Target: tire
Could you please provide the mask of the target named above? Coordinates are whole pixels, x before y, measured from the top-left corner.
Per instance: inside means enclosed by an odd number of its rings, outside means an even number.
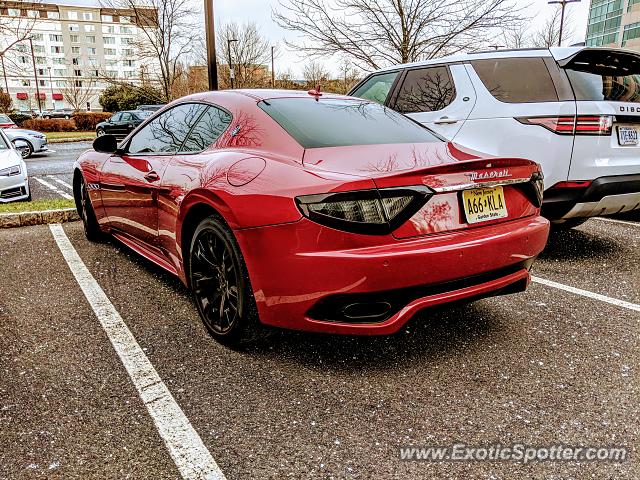
[[[96,132],[97,137],[100,137],[105,135],[106,133],[104,129],[100,128],[98,128]]]
[[[29,141],[25,140],[23,140],[27,145],[27,149],[23,150],[20,152],[23,159],[25,159],[30,158],[33,154],[34,150],[33,146]]]
[[[219,216],[212,216],[203,220],[196,229],[190,243],[188,262],[189,280],[199,314],[210,335],[220,343],[232,348],[237,348],[254,342],[264,337],[267,332],[265,327],[260,323],[247,269],[240,249],[231,231]]]
[[[572,229],[581,225],[585,223],[590,218],[588,217],[586,218],[572,218],[560,223],[552,222],[552,229],[558,231],[566,231]]]
[[[75,201],[80,216],[83,223],[84,232],[87,239],[92,242],[99,242],[104,239],[104,235],[100,229],[97,219],[90,200],[86,184],[83,178],[81,178]]]

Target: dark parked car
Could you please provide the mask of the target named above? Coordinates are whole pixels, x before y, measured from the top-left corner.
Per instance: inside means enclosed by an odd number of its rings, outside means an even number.
[[[42,118],[47,119],[54,119],[58,118],[65,119],[70,119],[73,115],[74,111],[73,109],[63,108],[65,109],[46,110],[42,112]]]
[[[148,117],[154,112],[148,111],[133,110],[131,111],[124,111],[116,113],[110,118],[108,120],[98,123],[96,127],[96,132],[97,136],[102,136],[106,134],[110,134],[115,136],[120,139],[125,137]]]

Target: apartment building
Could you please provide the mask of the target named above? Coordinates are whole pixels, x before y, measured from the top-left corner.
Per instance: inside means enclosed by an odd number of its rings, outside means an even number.
[[[18,22],[31,28],[31,42],[25,41],[14,46],[6,53],[0,86],[10,94],[16,109],[38,109],[38,91],[42,109],[53,108],[70,108],[94,111],[101,110],[98,100],[100,94],[109,84],[108,79],[133,83],[139,83],[152,73],[153,63],[138,59],[134,45],[141,34],[131,10],[102,8],[98,1],[60,0],[55,3],[0,1],[0,14],[5,22]],[[4,47],[0,37],[0,50]]]
[[[618,46],[640,51],[640,0],[591,0],[586,39],[586,46]]]

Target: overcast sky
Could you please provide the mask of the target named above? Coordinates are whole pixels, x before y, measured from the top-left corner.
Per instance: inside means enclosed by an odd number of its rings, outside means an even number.
[[[280,57],[276,65],[276,70],[290,68],[296,77],[301,77],[304,59],[299,58],[294,52],[287,52],[282,44],[283,38],[291,38],[293,34],[278,27],[271,19],[271,6],[277,6],[277,0],[214,0],[215,4],[216,23],[222,23],[230,21],[236,21],[241,23],[247,21],[253,21],[258,24],[263,34],[269,37],[273,43],[282,45]],[[570,13],[575,34],[568,42],[562,42],[567,45],[578,42],[584,41],[588,14],[589,0],[582,0],[582,2],[570,4],[566,9]],[[528,13],[532,18],[533,26],[544,23],[544,16],[557,6],[548,5],[547,0],[517,0],[523,7],[528,6]],[[335,70],[335,65],[330,61],[324,61],[329,70]]]
[[[262,33],[275,45],[280,45],[280,55],[276,62],[276,71],[280,71],[290,69],[296,78],[301,78],[304,60],[293,52],[285,50],[282,39],[295,37],[295,34],[282,30],[271,19],[271,6],[277,6],[277,0],[213,0],[215,7],[216,23],[219,24],[234,21],[239,23],[248,22],[253,22],[257,23]],[[574,37],[563,43],[567,45],[583,41],[585,36],[588,13],[589,0],[582,0],[582,2],[570,4],[567,8],[572,18],[572,27],[575,32]],[[515,0],[521,5],[527,8],[528,15],[532,17],[533,28],[544,23],[545,16],[558,6],[548,5],[547,0]],[[99,5],[101,0],[43,0],[47,3],[83,5]],[[327,68],[332,71],[336,70],[334,62],[327,58],[324,62]],[[194,6],[202,12],[204,0],[193,0]]]

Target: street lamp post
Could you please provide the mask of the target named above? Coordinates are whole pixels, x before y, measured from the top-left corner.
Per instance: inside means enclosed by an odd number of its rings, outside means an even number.
[[[35,57],[33,45],[33,40],[31,36],[28,39],[30,44],[32,60],[33,64],[35,80],[36,84],[36,93],[38,102],[38,106],[39,112],[42,112],[41,100],[40,96],[39,85],[39,81],[38,77],[37,72]]]
[[[550,4],[561,4],[561,17],[560,24],[559,39],[558,46],[562,46],[562,41],[564,24],[565,12],[566,5],[570,3],[576,3],[582,0],[552,0],[547,3]]]
[[[272,88],[275,88],[275,77],[274,58],[274,51],[275,47],[271,45],[271,84]]]
[[[230,75],[230,81],[231,89],[235,88],[234,87],[234,71],[232,65],[231,47],[231,43],[239,41],[236,39],[229,39],[227,40],[228,44],[228,55]]]
[[[55,109],[55,104],[53,87],[51,71],[51,66],[47,66],[48,74],[49,74],[50,86],[52,101],[52,109],[56,110]]]
[[[217,62],[216,59],[215,32],[214,11],[213,0],[204,0],[205,21],[207,52],[208,73],[209,87],[210,90],[218,90]]]

